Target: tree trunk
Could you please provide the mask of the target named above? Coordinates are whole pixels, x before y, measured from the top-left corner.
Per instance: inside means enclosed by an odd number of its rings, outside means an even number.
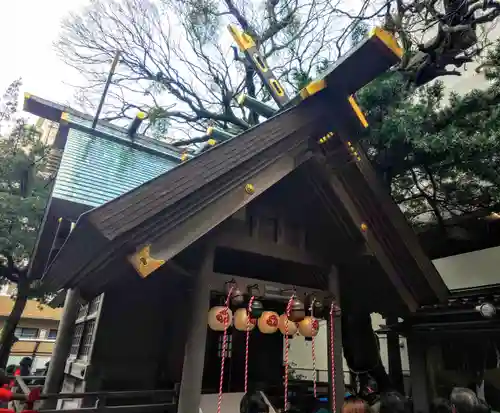
[[[15,340],[14,332],[19,322],[26,305],[28,297],[29,288],[27,280],[18,284],[18,291],[13,308],[4,325],[0,334],[0,368],[6,369],[5,368],[7,364],[11,349]]]

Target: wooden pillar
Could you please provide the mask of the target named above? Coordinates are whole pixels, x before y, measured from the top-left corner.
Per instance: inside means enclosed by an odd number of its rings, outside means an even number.
[[[335,379],[334,384],[335,390],[336,412],[333,413],[339,413],[342,411],[345,391],[343,365],[342,348],[341,318],[338,314],[334,319],[333,331],[334,333],[334,352],[335,374]],[[340,306],[340,297],[338,273],[336,268],[332,267],[329,276],[329,290],[335,297],[337,305]],[[332,361],[330,356],[332,327],[330,321],[330,317],[328,317],[327,328],[328,369],[330,375],[332,370]],[[332,386],[329,384],[329,410],[333,412],[333,403]]]
[[[80,297],[78,289],[74,288],[67,291],[63,312],[59,325],[57,335],[44,386],[43,393],[60,393],[62,383],[64,376],[64,370],[70,351],[73,337],[75,322],[77,318],[80,305]],[[46,400],[42,402],[42,408],[47,409],[51,409],[56,408],[57,400]]]
[[[413,402],[413,409],[414,413],[429,413],[430,404],[429,379],[427,369],[426,345],[424,341],[420,339],[414,334],[409,334],[407,337],[407,341],[411,382],[411,390]]]
[[[396,390],[403,394],[405,393],[404,384],[404,380],[402,368],[401,350],[399,338],[399,333],[391,331],[387,333],[387,346],[389,370],[389,374],[391,381],[394,386]],[[387,325],[396,324],[398,320],[397,321],[397,317],[389,317],[385,320]]]
[[[198,413],[200,405],[205,354],[206,350],[207,326],[207,319],[210,303],[210,291],[209,278],[213,271],[214,248],[209,248],[206,253],[203,263],[193,283],[193,287],[191,303],[191,320],[187,337],[185,348],[184,358],[178,403],[178,413]]]

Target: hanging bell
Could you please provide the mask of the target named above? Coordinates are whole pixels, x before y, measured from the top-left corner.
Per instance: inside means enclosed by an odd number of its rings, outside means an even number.
[[[295,297],[292,301],[290,311],[289,320],[293,322],[299,322],[304,319],[305,315],[305,307],[303,302],[296,298]]]
[[[314,294],[310,294],[306,296],[305,301],[305,306],[306,310],[311,312],[311,314],[310,315],[316,318],[323,318],[324,316],[324,306],[322,302],[316,298]]]
[[[262,303],[263,302],[257,301],[259,300],[254,300],[250,308],[250,317],[253,318],[257,318],[261,317],[261,316],[264,311],[264,307]]]
[[[231,302],[233,306],[238,307],[242,307],[245,303],[245,297],[240,289],[236,287],[236,288],[233,289],[231,296]]]

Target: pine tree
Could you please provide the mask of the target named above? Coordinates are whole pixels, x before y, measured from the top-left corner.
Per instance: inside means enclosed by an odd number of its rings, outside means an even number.
[[[26,124],[25,120],[16,116],[18,97],[21,80],[17,80],[10,85],[0,102],[0,116],[4,122],[5,130],[11,131],[4,136],[0,135],[0,282],[9,282],[17,284],[14,306],[0,333],[0,367],[5,367],[14,339],[14,332],[29,297],[34,295],[28,276],[28,266],[50,191],[49,184],[39,173],[44,164],[47,147],[40,142],[37,130]]]

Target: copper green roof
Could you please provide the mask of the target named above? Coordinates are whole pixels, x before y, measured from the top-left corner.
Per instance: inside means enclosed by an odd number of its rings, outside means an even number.
[[[178,163],[175,159],[167,157],[162,153],[155,154],[151,151],[145,151],[136,147],[125,145],[118,140],[109,139],[102,136],[95,136],[78,129],[70,128],[58,173],[54,183],[53,197],[94,207],[101,205],[172,169]]]

